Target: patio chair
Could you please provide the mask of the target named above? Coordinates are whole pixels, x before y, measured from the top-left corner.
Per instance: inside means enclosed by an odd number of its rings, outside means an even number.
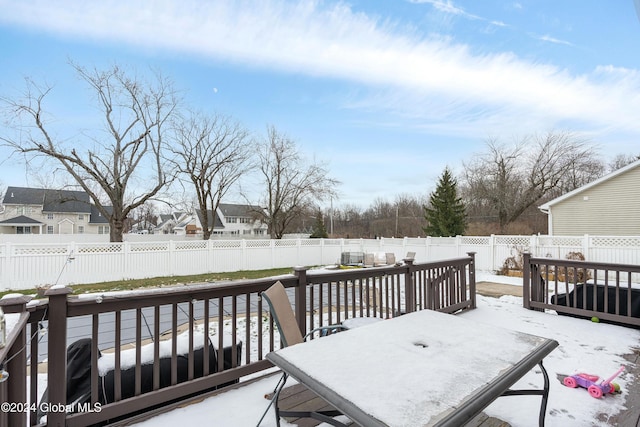
[[[331,325],[319,327],[312,330],[303,336],[301,332],[290,302],[284,287],[280,281],[278,281],[268,289],[261,293],[261,297],[268,303],[271,314],[280,333],[281,341],[284,347],[303,343],[307,338],[318,332],[323,336],[326,334],[348,329],[341,325]],[[332,418],[343,414],[336,410],[326,411],[284,411],[279,409],[278,400],[280,394],[288,378],[288,374],[284,373],[274,389],[272,398],[269,404],[257,425],[259,427],[272,404],[275,408],[276,422],[278,427],[280,426],[280,417],[312,418],[334,426],[343,426],[343,424]]]

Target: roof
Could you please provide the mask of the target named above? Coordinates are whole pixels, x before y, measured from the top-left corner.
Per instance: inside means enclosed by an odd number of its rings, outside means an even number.
[[[42,205],[44,201],[44,189],[38,189],[22,187],[7,187],[7,190],[2,201],[4,205],[12,204],[21,205]]]
[[[214,215],[211,210],[207,210],[208,215],[208,222],[207,227],[211,227],[212,223],[214,224],[213,230],[214,229],[223,229],[225,228],[217,212]],[[197,210],[197,213],[200,224],[203,224],[203,219],[202,214],[200,210]]]
[[[3,205],[39,205],[43,207],[43,212],[86,213],[90,213],[91,209],[90,199],[88,194],[84,191],[64,190],[43,189],[23,187],[8,187],[3,200]]]
[[[640,166],[640,160],[637,160],[615,171],[567,193],[541,205],[538,207],[541,211],[546,212],[554,205],[563,201],[605,182]]]
[[[43,223],[31,218],[24,215],[19,216],[2,221],[0,221],[0,225],[4,225],[19,226],[24,225],[28,226],[35,225],[39,225],[43,224]]]
[[[95,205],[91,204],[90,207],[90,218],[89,223],[92,224],[108,224],[109,222],[107,218],[100,213],[100,212]],[[112,211],[112,207],[110,206],[106,206],[105,208],[110,214]]]
[[[220,203],[219,208],[220,212],[226,217],[251,217],[253,213],[257,212],[261,212],[263,209],[258,206],[242,204],[230,204]]]
[[[168,221],[173,220],[175,219],[173,215],[171,214],[161,214],[159,215],[160,221],[159,219],[160,224],[161,224]]]

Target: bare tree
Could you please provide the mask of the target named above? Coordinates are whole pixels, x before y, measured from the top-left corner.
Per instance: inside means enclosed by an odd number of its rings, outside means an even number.
[[[203,239],[208,240],[213,232],[215,224],[216,212],[223,198],[236,182],[253,167],[252,160],[253,147],[250,140],[248,132],[238,123],[227,117],[218,115],[208,116],[201,114],[192,114],[191,116],[176,123],[177,143],[170,149],[174,155],[174,162],[177,172],[192,184],[196,194],[198,208],[203,229]]]
[[[110,221],[110,241],[118,242],[122,241],[124,222],[131,211],[149,200],[165,186],[170,178],[166,172],[162,154],[165,144],[165,125],[175,112],[178,104],[172,84],[158,74],[152,83],[130,76],[117,66],[103,71],[96,69],[90,70],[72,63],[77,74],[88,86],[94,96],[102,115],[104,129],[89,134],[81,132],[70,141],[58,137],[53,124],[47,121],[44,102],[53,87],[38,85],[27,79],[27,87],[23,99],[0,98],[10,113],[14,115],[15,136],[0,136],[0,142],[17,152],[33,157],[43,156],[56,162],[88,193],[99,212]]]
[[[335,187],[339,184],[336,180],[329,177],[328,172],[324,165],[314,162],[306,164],[294,142],[272,126],[267,129],[267,138],[258,151],[258,168],[265,187],[262,200],[264,211],[258,212],[263,220],[269,227],[271,238],[280,239],[287,230],[291,222],[299,215],[312,208],[314,203],[335,196]]]
[[[640,159],[640,155],[624,154],[618,154],[612,159],[608,165],[608,171],[611,172],[615,171],[632,163]]]
[[[127,219],[127,229],[131,229],[135,225],[137,225],[137,229],[131,231],[138,231],[145,230],[152,232],[152,227],[156,227],[158,219],[157,206],[153,202],[149,200],[132,211],[130,216]]]
[[[341,236],[342,237],[369,237],[369,222],[363,216],[363,209],[355,204],[349,204],[344,206],[333,209],[333,212],[325,212],[326,216],[333,220],[333,234],[331,237]]]
[[[543,136],[526,137],[511,147],[499,144],[495,139],[487,142],[488,152],[481,154],[465,165],[465,181],[467,202],[475,206],[476,210],[481,210],[497,217],[500,232],[504,232],[506,226],[514,221],[531,206],[555,190],[570,191],[588,176],[598,175],[601,169],[594,170],[594,165],[598,165],[594,150],[590,144],[569,132],[550,132]]]

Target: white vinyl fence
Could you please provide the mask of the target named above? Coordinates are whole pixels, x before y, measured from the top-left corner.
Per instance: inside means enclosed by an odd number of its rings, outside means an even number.
[[[393,253],[397,260],[402,260],[408,252],[415,252],[416,262],[422,262],[463,256],[468,252],[476,252],[476,271],[498,271],[508,257],[516,257],[526,251],[537,257],[565,258],[569,252],[581,252],[588,261],[640,264],[640,236],[535,236],[488,236],[484,237],[462,236],[447,238],[313,239],[264,240],[198,240],[128,241],[121,243],[97,243],[79,242],[57,243],[0,243],[0,290],[20,290],[55,284],[66,285],[165,276],[172,276],[300,266],[318,266],[338,263],[342,252],[376,252]]]

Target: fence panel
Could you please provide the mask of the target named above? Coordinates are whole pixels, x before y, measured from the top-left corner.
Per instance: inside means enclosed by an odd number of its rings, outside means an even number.
[[[286,267],[301,265],[325,265],[339,263],[341,252],[393,253],[397,261],[405,258],[408,252],[414,252],[417,261],[429,261],[459,257],[468,252],[476,252],[476,266],[478,271],[499,271],[509,257],[521,261],[521,253],[527,252],[539,257],[565,258],[571,252],[583,254],[587,261],[640,264],[640,236],[460,236],[453,237],[353,239],[212,240],[176,240],[112,243],[0,243],[0,289],[20,290],[58,283],[63,285],[178,275],[188,275]]]

